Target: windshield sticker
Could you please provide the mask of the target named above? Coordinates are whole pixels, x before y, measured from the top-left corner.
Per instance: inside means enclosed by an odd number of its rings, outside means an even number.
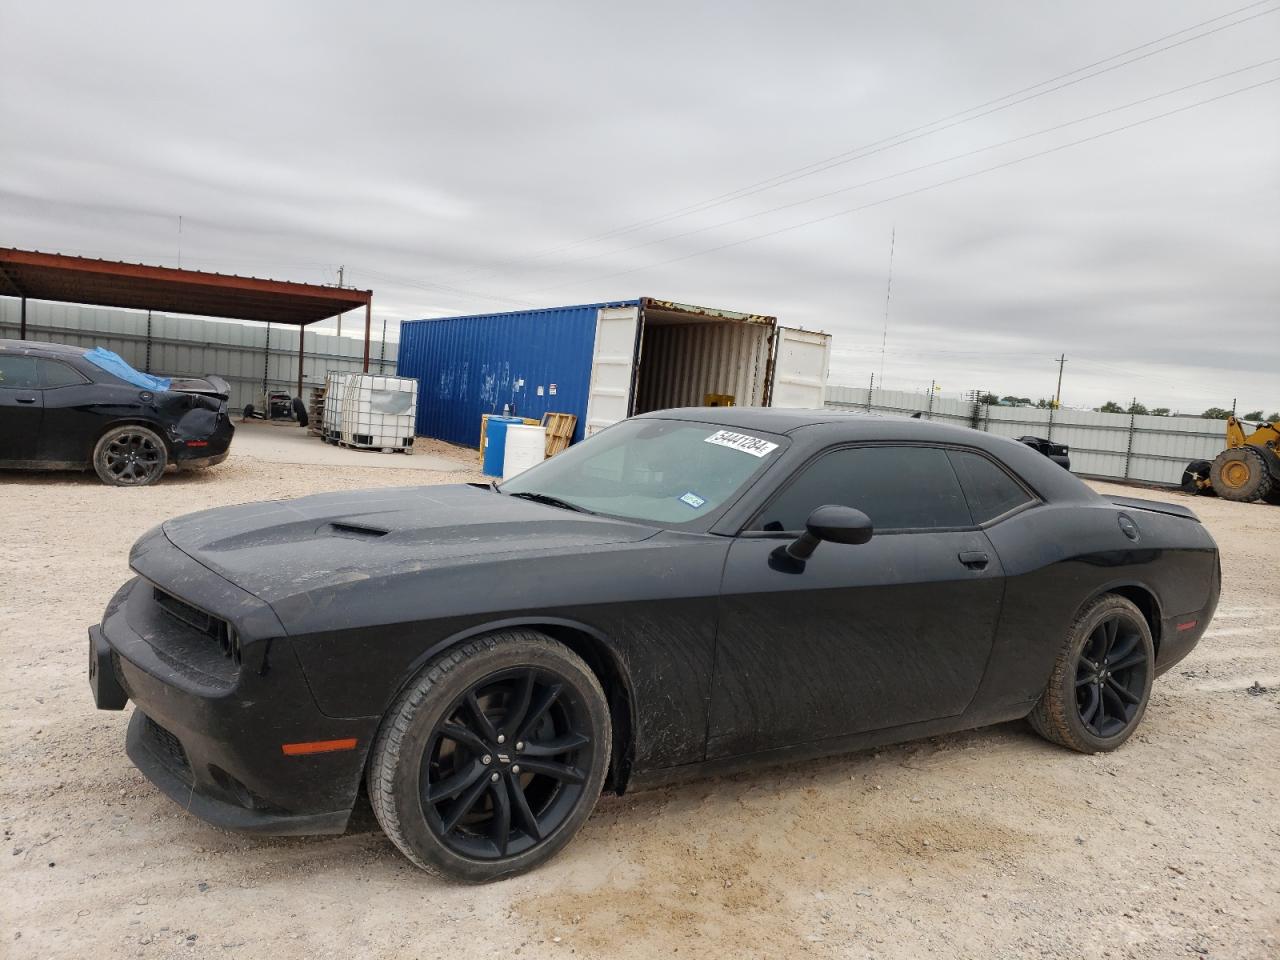
[[[734,449],[758,458],[765,457],[777,448],[778,444],[745,434],[725,430],[721,430],[706,438],[705,442]]]
[[[692,492],[688,492],[679,498],[681,502],[685,503],[692,508],[697,509],[705,504],[705,499],[700,497]]]

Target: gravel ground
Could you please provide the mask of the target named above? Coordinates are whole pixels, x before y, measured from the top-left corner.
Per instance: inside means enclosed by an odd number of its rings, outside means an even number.
[[[1205,499],[1193,503],[1224,551],[1224,593],[1212,630],[1191,657],[1159,681],[1141,733],[1116,754],[1087,758],[1047,745],[1019,723],[601,802],[583,832],[557,860],[531,875],[478,889],[444,885],[412,869],[369,822],[338,838],[261,840],[220,832],[182,813],[133,770],[122,750],[128,715],[93,710],[85,676],[86,633],[127,573],[126,549],[139,534],[167,517],[210,506],[336,489],[472,479],[470,459],[454,475],[371,468],[302,468],[238,457],[210,472],[170,476],[158,487],[139,491],[106,489],[86,475],[0,474],[0,528],[8,548],[0,557],[0,817],[3,829],[0,957],[248,958],[673,956],[796,957],[1280,958],[1280,509]],[[1124,495],[1181,498],[1124,488]]]

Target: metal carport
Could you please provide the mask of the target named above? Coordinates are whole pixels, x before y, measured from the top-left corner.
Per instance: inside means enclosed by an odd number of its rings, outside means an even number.
[[[20,339],[26,339],[26,300],[31,299],[225,318],[297,326],[299,332],[298,395],[302,395],[304,327],[363,306],[365,311],[364,372],[369,372],[372,291],[212,273],[6,248],[0,248],[0,295],[21,299]]]

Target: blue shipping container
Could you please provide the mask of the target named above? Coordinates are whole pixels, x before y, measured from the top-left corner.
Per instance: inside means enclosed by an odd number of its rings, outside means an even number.
[[[482,414],[502,414],[506,405],[514,416],[540,418],[548,411],[575,414],[578,419],[573,442],[583,439],[590,386],[597,314],[602,307],[639,305],[639,299],[605,303],[494,314],[409,321],[401,325],[397,375],[419,379],[417,434],[478,448]]]

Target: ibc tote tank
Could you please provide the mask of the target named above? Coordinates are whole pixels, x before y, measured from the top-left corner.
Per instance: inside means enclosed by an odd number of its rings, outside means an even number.
[[[418,380],[411,378],[358,374],[351,375],[343,392],[341,415],[341,443],[358,448],[404,450],[411,453],[414,437]]]

